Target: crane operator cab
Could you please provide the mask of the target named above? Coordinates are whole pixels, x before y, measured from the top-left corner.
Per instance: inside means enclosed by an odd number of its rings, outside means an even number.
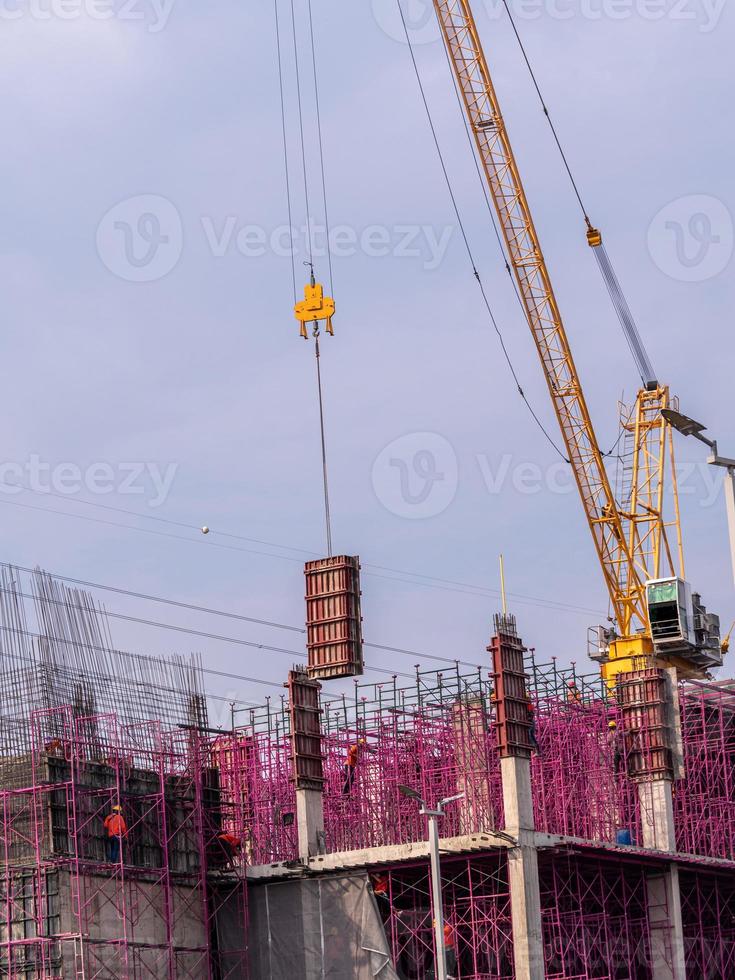
[[[646,601],[651,629],[651,634],[656,654],[662,657],[678,657],[704,670],[722,666],[723,656],[719,617],[707,611],[698,594],[692,592],[690,584],[678,577],[652,580],[646,584]]]

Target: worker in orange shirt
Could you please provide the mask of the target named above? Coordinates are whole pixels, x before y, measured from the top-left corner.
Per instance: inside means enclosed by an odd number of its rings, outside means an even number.
[[[389,916],[391,907],[390,898],[390,885],[388,873],[380,872],[371,876],[372,888],[382,917],[385,921]]]
[[[343,771],[344,780],[342,789],[343,795],[349,795],[353,789],[356,776],[357,766],[362,753],[367,750],[367,744],[365,738],[361,738],[349,747],[345,760]]]
[[[456,980],[457,965],[456,942],[456,931],[454,927],[450,922],[445,920],[443,930],[444,943],[447,972],[447,980]],[[433,928],[436,928],[436,920],[433,920]]]
[[[457,971],[456,932],[455,928],[448,920],[444,925],[444,942],[446,954],[447,976],[447,980],[455,980]]]
[[[582,695],[580,690],[574,680],[570,680],[567,684],[567,702],[570,704],[581,704],[582,700]]]
[[[63,742],[58,738],[53,738],[45,744],[45,752],[49,755],[57,757],[64,757],[65,754]]]
[[[228,832],[224,832],[219,834],[217,839],[220,844],[226,865],[232,866],[240,852],[242,845],[242,838]]]
[[[122,808],[119,804],[112,807],[112,811],[106,818],[104,822],[104,828],[107,833],[107,858],[110,863],[119,863],[121,855],[121,846],[122,840],[128,835],[128,830],[126,822],[122,813]]]

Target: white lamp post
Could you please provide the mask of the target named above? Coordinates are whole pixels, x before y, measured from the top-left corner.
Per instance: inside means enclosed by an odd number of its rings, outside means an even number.
[[[676,430],[686,436],[692,436],[709,447],[712,451],[707,463],[725,469],[725,491],[733,578],[735,582],[735,459],[719,456],[717,442],[708,438],[703,434],[706,430],[705,426],[673,410],[663,410],[662,415]]]
[[[446,951],[444,937],[444,922],[441,883],[438,819],[444,816],[444,808],[450,803],[464,798],[465,794],[461,793],[438,802],[434,808],[429,807],[417,791],[405,785],[399,785],[399,790],[404,796],[417,800],[421,806],[420,815],[428,817],[428,831],[431,871],[431,881],[432,901],[434,909],[434,923],[436,958],[436,970],[437,980],[447,980],[447,972]]]

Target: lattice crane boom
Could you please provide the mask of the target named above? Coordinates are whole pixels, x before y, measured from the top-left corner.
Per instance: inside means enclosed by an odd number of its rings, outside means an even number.
[[[542,363],[543,369],[620,631],[625,637],[648,626],[644,584],[632,555],[624,521],[615,498],[596,437],[558,304],[475,22],[469,0],[433,0],[497,214],[526,315]]]

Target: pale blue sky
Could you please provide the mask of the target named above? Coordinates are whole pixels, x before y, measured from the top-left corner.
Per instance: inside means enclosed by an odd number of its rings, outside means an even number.
[[[4,372],[3,461],[25,467],[35,455],[52,466],[110,464],[117,487],[134,462],[176,472],[164,504],[152,510],[157,491],[96,495],[86,486],[68,502],[29,493],[0,497],[5,560],[296,625],[304,620],[300,553],[279,552],[290,560],[219,547],[269,549],[82,506],[85,500],[321,553],[324,549],[313,357],[292,319],[291,262],[266,244],[287,219],[272,3],[118,3],[110,20],[103,1],[8,0],[0,5],[0,78],[4,92],[0,272],[4,311],[0,351]],[[337,336],[325,339],[323,361],[336,547],[370,564],[497,589],[497,553],[505,552],[511,591],[575,606],[581,612],[513,602],[524,638],[544,655],[584,661],[586,629],[608,605],[577,497],[550,491],[546,475],[557,459],[519,400],[473,282],[426,123],[407,48],[395,38],[394,0],[313,0],[330,218],[362,241],[373,225],[367,255],[345,232],[334,265]],[[600,225],[659,375],[681,396],[683,410],[709,423],[724,452],[735,455],[730,386],[733,363],[733,12],[703,0],[657,6],[647,0],[516,3],[521,31],[594,220]],[[635,391],[636,373],[586,243],[572,194],[499,3],[476,3],[477,17],[601,442],[607,449],[616,439],[616,400]],[[415,49],[463,216],[491,300],[526,392],[551,432],[556,427],[530,335],[514,303],[471,162],[442,50],[430,37]],[[383,572],[364,576],[365,635],[375,642],[482,663],[497,599],[396,581]],[[702,473],[693,473],[683,502],[689,578],[728,623],[735,615],[722,499],[711,501]],[[443,475],[457,465],[457,492],[442,512],[419,520],[397,514],[393,440],[408,436],[398,453],[428,448],[416,433],[438,434]],[[200,649],[209,665],[281,682],[290,658],[117,622],[118,644],[149,652]],[[145,283],[145,246],[126,267],[121,242],[141,196],[167,199],[160,228],[178,260],[168,274]],[[108,596],[109,609],[298,650],[301,636]],[[164,531],[189,541],[24,509],[15,502]],[[316,217],[320,221],[313,113],[307,105],[306,129]],[[372,666],[409,671],[415,658],[370,652]],[[257,701],[268,689],[225,684],[218,690]],[[289,146],[295,150],[292,78],[287,74]],[[700,446],[679,444],[681,460],[703,460]],[[304,223],[298,185],[294,185],[296,224]],[[417,0],[409,13],[420,29],[423,11]],[[304,1],[295,0],[302,42]]]

